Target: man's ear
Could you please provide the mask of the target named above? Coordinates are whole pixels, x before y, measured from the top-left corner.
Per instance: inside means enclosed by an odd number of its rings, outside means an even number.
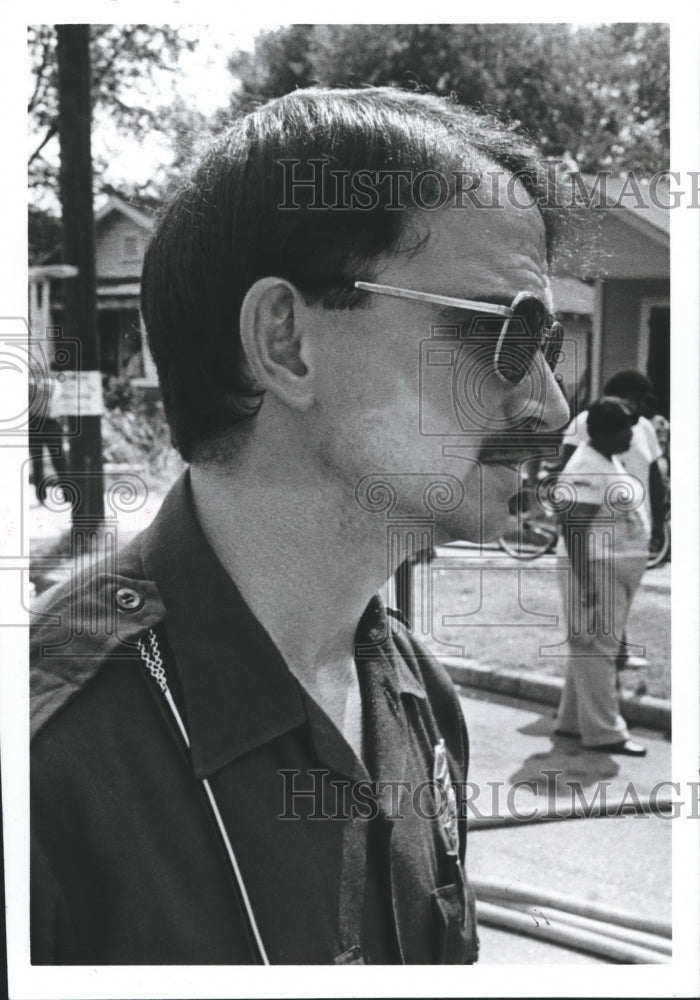
[[[248,291],[241,307],[240,334],[243,348],[255,379],[266,390],[294,409],[307,410],[314,404],[313,380],[310,362],[311,349],[308,326],[304,322],[306,310],[303,300],[295,287],[283,278],[265,277],[254,283]]]

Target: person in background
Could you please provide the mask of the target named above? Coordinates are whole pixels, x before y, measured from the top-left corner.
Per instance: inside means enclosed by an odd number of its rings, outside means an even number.
[[[662,477],[667,487],[670,482],[670,421],[659,412],[650,417],[650,421],[654,429],[661,452],[658,462]]]
[[[52,479],[45,477],[45,448],[47,448],[55,473],[58,477],[67,473],[67,463],[63,445],[63,429],[57,415],[59,410],[58,401],[59,387],[53,372],[44,371],[36,376],[30,376],[30,417],[28,429],[28,441],[31,464],[31,477],[38,501],[43,504],[46,498],[46,490]]]
[[[662,451],[654,427],[648,418],[652,412],[653,398],[651,381],[638,370],[628,369],[617,372],[604,385],[604,395],[625,399],[634,419],[630,447],[618,457],[626,471],[637,478],[642,485],[645,493],[644,506],[651,525],[650,544],[654,545],[663,537],[664,527],[666,486],[661,465]],[[578,446],[588,439],[587,424],[588,410],[584,410],[573,419],[564,432],[561,449],[561,463],[564,468]],[[645,658],[621,654],[617,669],[638,669],[647,665]]]
[[[633,436],[634,414],[624,399],[605,396],[592,405],[587,414],[586,427],[589,440],[581,442],[563,470],[561,482],[571,491],[575,501],[565,520],[564,539],[571,564],[567,603],[569,655],[566,678],[556,720],[556,733],[580,738],[587,749],[644,757],[647,749],[632,740],[619,710],[617,680],[620,651],[631,604],[645,569],[650,531],[640,479],[626,471],[619,457],[628,452]]]
[[[614,374],[604,385],[604,395],[622,398],[628,403],[635,420],[630,447],[619,458],[626,470],[641,481],[646,491],[645,505],[651,521],[653,535],[663,528],[664,477],[658,461],[663,454],[654,425],[648,418],[653,411],[653,394],[651,381],[638,370],[626,369]],[[586,427],[588,411],[584,410],[573,419],[564,432],[561,453],[562,466],[566,464],[580,443],[588,439]]]

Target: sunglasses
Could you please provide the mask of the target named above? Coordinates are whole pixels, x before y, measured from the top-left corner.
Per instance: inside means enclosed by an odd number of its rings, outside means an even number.
[[[564,333],[562,325],[554,320],[542,301],[528,292],[519,292],[508,306],[429,293],[362,281],[353,281],[353,287],[359,290],[387,296],[423,302],[470,313],[472,317],[470,333],[489,336],[489,341],[496,339],[493,355],[494,371],[505,381],[514,385],[520,383],[531,368],[536,355],[540,350],[552,373],[561,357],[561,349]]]

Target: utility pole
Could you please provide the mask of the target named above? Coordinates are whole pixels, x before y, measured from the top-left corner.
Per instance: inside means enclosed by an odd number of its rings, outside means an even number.
[[[75,499],[72,512],[73,524],[97,526],[104,518],[101,427],[102,395],[97,321],[92,161],[91,156],[91,116],[89,24],[56,25],[57,37],[60,162],[60,197],[62,209],[64,261],[78,268],[78,276],[65,283],[65,332],[79,342],[79,348],[69,386],[65,384],[63,394],[73,402],[66,415],[77,418],[77,432],[70,440],[70,477],[75,487]]]

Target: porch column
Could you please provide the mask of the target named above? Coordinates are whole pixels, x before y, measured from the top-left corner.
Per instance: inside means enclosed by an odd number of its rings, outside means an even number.
[[[590,380],[591,392],[591,401],[599,397],[601,389],[602,347],[605,285],[604,279],[595,279],[595,297],[592,321],[591,366],[591,376]]]

